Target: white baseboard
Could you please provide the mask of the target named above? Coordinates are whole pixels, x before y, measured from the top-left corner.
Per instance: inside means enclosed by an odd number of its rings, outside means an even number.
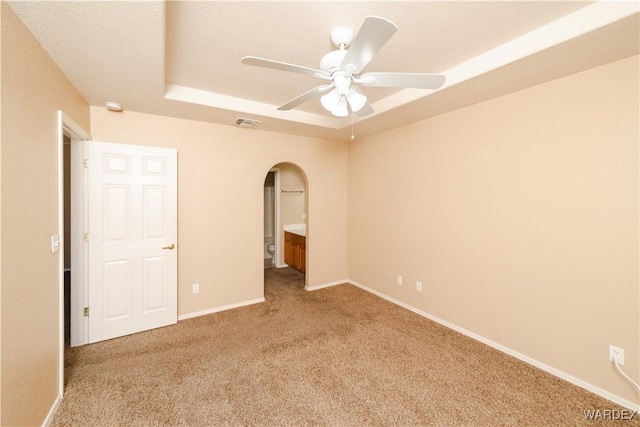
[[[50,426],[57,411],[61,403],[62,399],[62,395],[59,394],[56,398],[53,404],[42,425],[43,427],[47,427]]]
[[[424,317],[471,338],[536,367],[553,375],[604,398],[633,411],[640,411],[640,404],[632,402],[596,386],[550,366],[486,338],[425,312],[352,280],[348,280],[347,282],[362,289]]]
[[[264,302],[265,297],[255,299],[232,304],[224,306],[206,310],[195,312],[190,313],[178,316],[178,321],[210,314],[228,310],[232,309]]]
[[[305,288],[308,291],[314,291],[316,290],[334,286],[342,284],[351,283],[346,279],[342,280],[341,280],[313,286],[309,286]]]

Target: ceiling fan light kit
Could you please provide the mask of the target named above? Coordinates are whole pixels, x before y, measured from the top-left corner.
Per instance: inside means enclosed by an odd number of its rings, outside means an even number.
[[[348,116],[347,103],[353,113],[360,111],[367,101],[367,97],[360,93],[355,89],[351,87],[352,79],[349,75],[342,71],[337,71],[333,73],[333,90],[321,97],[321,103],[324,108],[332,113],[334,116],[341,117]]]
[[[362,94],[355,89],[350,89],[348,93],[346,94],[346,98],[353,112],[359,112],[366,103],[368,98]]]
[[[338,49],[325,54],[320,62],[320,70],[302,66],[250,56],[241,59],[244,64],[309,75],[326,80],[331,80],[331,84],[319,86],[300,95],[277,108],[284,111],[292,109],[330,89],[330,91],[320,97],[321,105],[336,117],[347,117],[350,111],[363,117],[374,112],[367,98],[356,85],[384,87],[431,89],[438,89],[444,84],[445,76],[441,75],[421,73],[398,73],[378,72],[361,74],[366,66],[397,30],[396,25],[384,18],[368,15],[354,39],[352,30],[346,27],[338,27],[331,31],[331,40]]]
[[[349,112],[346,100],[344,96],[340,96],[338,103],[335,108],[331,111],[334,116],[339,117],[344,117],[348,116]]]
[[[336,108],[340,100],[340,96],[335,89],[322,96],[320,100],[322,105],[326,110],[331,111]]]

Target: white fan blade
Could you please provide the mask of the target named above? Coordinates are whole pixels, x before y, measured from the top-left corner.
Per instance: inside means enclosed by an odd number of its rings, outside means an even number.
[[[347,51],[341,65],[343,70],[352,72],[354,74],[359,74],[370,61],[373,57],[387,42],[397,30],[397,26],[387,19],[368,15]]]
[[[333,85],[320,85],[294,98],[278,108],[278,110],[283,111],[287,111],[292,109],[308,100],[318,96],[321,92],[325,91]]]
[[[445,83],[445,76],[437,74],[413,73],[397,73],[373,72],[364,74],[357,80],[364,80],[372,77],[376,80],[372,83],[367,83],[363,81],[361,84],[368,86],[387,87],[409,88],[432,89],[438,89]]]
[[[360,117],[363,117],[371,114],[375,112],[369,103],[368,101],[358,112],[355,113]]]
[[[330,79],[330,74],[324,71],[302,66],[281,62],[252,56],[248,56],[241,59],[242,64],[255,66],[302,74],[310,75],[322,78],[326,78]]]

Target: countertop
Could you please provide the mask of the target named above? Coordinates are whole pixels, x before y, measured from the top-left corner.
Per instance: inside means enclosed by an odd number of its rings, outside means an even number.
[[[284,225],[283,228],[284,231],[304,237],[306,237],[306,224],[290,224],[288,225]]]

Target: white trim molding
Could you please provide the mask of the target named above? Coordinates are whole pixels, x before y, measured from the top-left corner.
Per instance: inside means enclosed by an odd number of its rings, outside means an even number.
[[[498,343],[439,318],[403,302],[395,299],[384,294],[352,280],[348,280],[347,282],[397,305],[464,335],[489,346],[562,379],[613,402],[634,411],[640,411],[640,404],[632,402],[596,386],[550,366]]]
[[[265,302],[265,297],[255,299],[232,304],[211,309],[179,315],[177,319],[179,321],[215,313],[233,309],[255,304]]]
[[[43,422],[42,426],[47,427],[51,425],[53,421],[53,419],[57,412],[61,403],[62,399],[62,395],[58,394],[51,408]]]
[[[323,284],[310,286],[304,288],[308,291],[313,291],[321,289],[338,285],[351,283],[349,280],[345,279],[344,280],[340,280]]]

